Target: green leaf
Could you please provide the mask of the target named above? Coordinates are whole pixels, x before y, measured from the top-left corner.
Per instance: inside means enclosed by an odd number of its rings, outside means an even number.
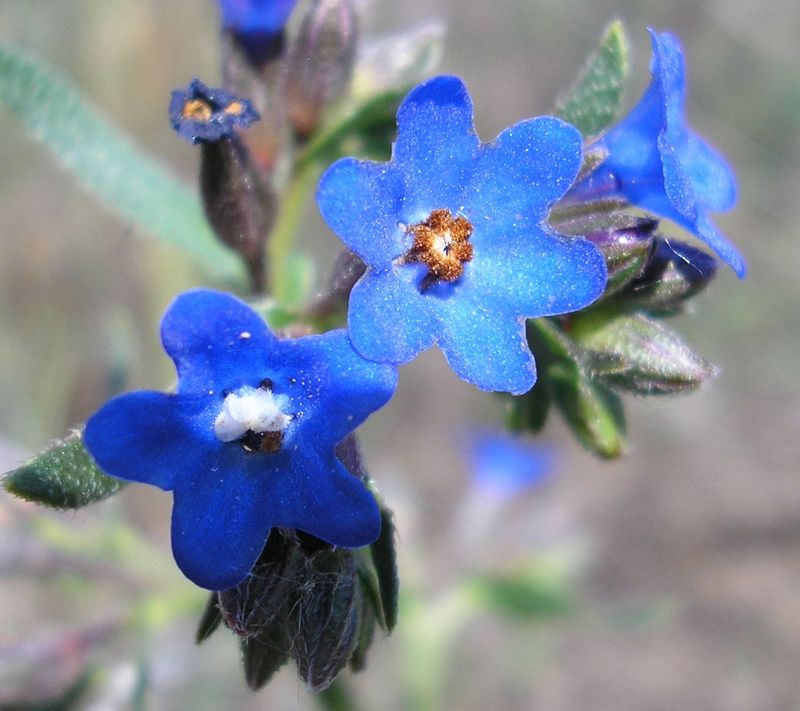
[[[623,453],[625,425],[623,408],[619,397],[607,388],[589,378],[577,368],[571,368],[566,364],[561,363],[553,366],[548,372],[554,394],[555,401],[564,418],[580,442],[586,447],[603,458],[617,458]]]
[[[592,378],[589,366],[593,361],[576,341],[561,330],[556,323],[548,319],[528,320],[528,340],[541,365],[540,380],[547,384],[552,400],[580,442],[590,450],[604,458],[619,457],[623,453],[625,428],[623,407],[619,397],[601,383]]]
[[[197,628],[195,636],[195,640],[198,645],[210,636],[219,626],[222,621],[222,617],[219,608],[217,592],[212,592],[208,599]]]
[[[556,101],[556,114],[578,128],[587,137],[596,135],[611,125],[620,116],[624,86],[628,73],[628,42],[622,23],[617,19],[607,27],[596,50],[592,53],[571,88]]]
[[[235,254],[218,242],[206,220],[197,195],[179,182],[156,160],[147,155],[85,99],[67,80],[36,62],[8,48],[0,47],[0,104],[18,117],[32,138],[44,144],[54,155],[62,167],[74,175],[86,189],[132,224],[165,243],[181,248],[199,260],[218,278],[241,279],[244,269]]]
[[[9,473],[3,480],[3,486],[12,494],[26,500],[61,509],[78,508],[113,495],[126,484],[122,481],[105,475],[97,466],[85,448],[81,432],[75,431],[63,441],[57,441],[46,450],[21,467]]]
[[[396,554],[395,528],[392,512],[381,505],[381,514],[382,524],[380,536],[370,547],[373,564],[377,575],[386,631],[391,633],[397,622],[399,591],[399,581],[397,569]]]
[[[550,392],[546,383],[540,381],[529,391],[523,395],[511,397],[509,409],[506,420],[507,427],[514,432],[526,431],[536,433],[540,432],[546,422],[551,402]]]

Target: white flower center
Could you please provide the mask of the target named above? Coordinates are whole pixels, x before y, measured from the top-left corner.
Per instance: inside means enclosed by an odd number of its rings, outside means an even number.
[[[282,397],[276,398],[270,390],[246,386],[226,396],[222,409],[214,422],[214,431],[220,441],[229,442],[242,438],[248,431],[260,434],[285,431],[292,416],[283,413],[280,408]]]

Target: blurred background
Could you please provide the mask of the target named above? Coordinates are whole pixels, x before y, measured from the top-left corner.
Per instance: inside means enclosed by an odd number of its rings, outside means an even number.
[[[415,593],[402,610],[397,634],[375,642],[367,671],[347,681],[366,709],[414,709],[406,681],[418,673],[412,629],[452,576],[479,565],[508,566],[531,554],[552,556],[574,571],[575,611],[526,625],[479,612],[459,627],[440,678],[448,709],[649,710],[681,708],[734,711],[800,710],[800,479],[797,466],[800,419],[798,272],[800,268],[800,8],[788,0],[757,4],[737,0],[685,1],[405,0],[364,2],[363,36],[397,31],[433,18],[449,27],[441,70],[463,76],[473,95],[479,134],[486,141],[517,120],[551,111],[556,95],[570,83],[610,18],[623,18],[632,41],[630,107],[649,80],[649,27],[673,30],[683,41],[689,73],[688,113],[693,126],[727,156],[739,176],[739,207],[716,221],[745,254],[750,270],[745,282],[723,270],[690,314],[672,323],[722,374],[696,393],[671,399],[627,400],[629,450],[620,461],[603,462],[584,452],[555,417],[543,437],[561,448],[558,474],[550,483],[519,498],[497,523],[472,537],[460,518],[474,493],[460,457],[457,437],[470,422],[500,423],[503,402],[461,383],[434,352],[403,368],[398,394],[363,430],[366,463],[398,515],[402,582]],[[113,390],[169,387],[174,375],[157,339],[159,317],[177,291],[204,283],[204,276],[178,254],[138,236],[75,185],[8,113],[0,113],[0,466],[5,471],[91,415]],[[169,495],[133,486],[111,501],[78,512],[56,514],[0,497],[0,704],[61,688],[78,677],[84,662],[103,668],[100,687],[84,703],[91,708],[127,708],[130,691],[147,681],[146,708],[315,709],[316,705],[289,667],[258,695],[245,690],[233,636],[220,631],[200,648],[193,645],[193,614],[172,621],[156,607],[146,610],[152,649],[118,622],[151,585],[167,586],[190,614],[202,606],[205,595],[179,576],[168,553]],[[210,0],[6,0],[0,4],[0,42],[18,47],[66,73],[107,115],[192,184],[199,155],[173,135],[166,116],[169,91],[197,76],[212,84],[219,79],[216,4]],[[319,273],[326,275],[337,244],[309,205],[305,249],[319,255]],[[148,551],[112,536],[120,514],[143,530]],[[78,569],[67,555],[72,545],[97,556]],[[63,558],[40,541],[55,543]]]

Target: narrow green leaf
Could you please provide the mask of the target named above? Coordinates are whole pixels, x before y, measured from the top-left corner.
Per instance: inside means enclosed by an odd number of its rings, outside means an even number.
[[[212,592],[209,597],[203,612],[199,621],[195,636],[195,640],[198,645],[210,636],[219,626],[222,621],[222,617],[219,609],[217,592]]]
[[[239,280],[244,272],[235,254],[218,242],[206,220],[196,194],[178,181],[157,161],[145,153],[79,94],[69,82],[48,68],[8,48],[0,47],[0,104],[18,117],[31,137],[47,146],[62,166],[79,180],[86,189],[132,224],[165,243],[181,248],[202,262],[216,277]]]
[[[124,482],[106,475],[98,468],[85,448],[81,432],[75,431],[64,440],[56,442],[43,452],[18,469],[12,471],[3,479],[3,486],[12,494],[26,500],[61,509],[78,508],[113,495],[124,486]]]
[[[550,392],[546,382],[540,381],[529,391],[523,395],[511,397],[506,422],[509,429],[516,432],[526,431],[534,433],[540,432],[546,422],[551,402]]]
[[[582,347],[549,319],[536,319],[528,322],[528,339],[541,365],[540,379],[549,389],[552,400],[580,442],[590,450],[604,458],[619,457],[623,452],[625,427],[623,407],[620,398],[605,386],[591,377],[590,365],[596,363]]]
[[[399,580],[397,571],[395,529],[392,512],[381,505],[382,526],[380,536],[370,547],[371,554],[378,580],[380,596],[383,609],[383,615],[387,632],[391,632],[395,627],[397,620],[399,592]]]
[[[628,73],[628,42],[622,23],[617,19],[607,27],[596,50],[591,54],[572,87],[556,101],[556,114],[576,127],[587,137],[597,135],[612,124],[619,116],[621,110],[624,86]]]
[[[577,368],[571,368],[566,364],[556,364],[551,367],[548,373],[553,389],[555,401],[565,420],[583,445],[603,458],[617,458],[623,453],[625,428],[623,407],[618,396],[607,388],[589,378]]]

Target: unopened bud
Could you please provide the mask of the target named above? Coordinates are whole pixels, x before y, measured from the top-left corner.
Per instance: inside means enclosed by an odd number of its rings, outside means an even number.
[[[656,240],[652,255],[641,275],[629,283],[624,293],[626,299],[630,296],[641,308],[656,312],[676,312],[686,300],[703,290],[715,275],[717,264],[715,258],[701,250],[679,241],[660,238]]]
[[[653,247],[653,233],[658,224],[657,220],[646,218],[633,218],[631,225],[627,227],[612,228],[608,230],[588,233],[585,238],[593,243],[602,253],[606,260],[608,279],[605,294],[607,296],[619,290],[643,271]]]
[[[299,33],[290,51],[288,72],[287,93],[290,120],[297,134],[302,138],[311,134],[318,125],[323,110],[342,95],[349,85],[355,60],[358,41],[357,16],[354,0],[314,0],[302,23]]]
[[[263,289],[265,243],[275,217],[275,198],[272,189],[259,175],[251,163],[248,151],[239,139],[237,129],[248,127],[260,117],[250,102],[226,90],[208,87],[195,78],[186,89],[173,91],[169,111],[172,126],[180,136],[191,143],[201,145],[200,185],[205,213],[220,240],[238,252],[246,260],[256,292]]]
[[[297,577],[304,569],[305,559],[295,535],[291,530],[274,529],[270,534],[263,551],[251,573],[237,587],[218,592],[218,604],[221,615],[227,627],[244,639],[273,634],[268,630],[273,624],[286,618],[293,603]]]
[[[348,662],[359,638],[361,615],[362,595],[352,551],[342,549],[329,549],[315,552],[307,559],[305,572],[298,588],[298,597],[292,616],[294,626],[290,653],[297,665],[299,674],[311,691],[321,691],[329,685]]]

